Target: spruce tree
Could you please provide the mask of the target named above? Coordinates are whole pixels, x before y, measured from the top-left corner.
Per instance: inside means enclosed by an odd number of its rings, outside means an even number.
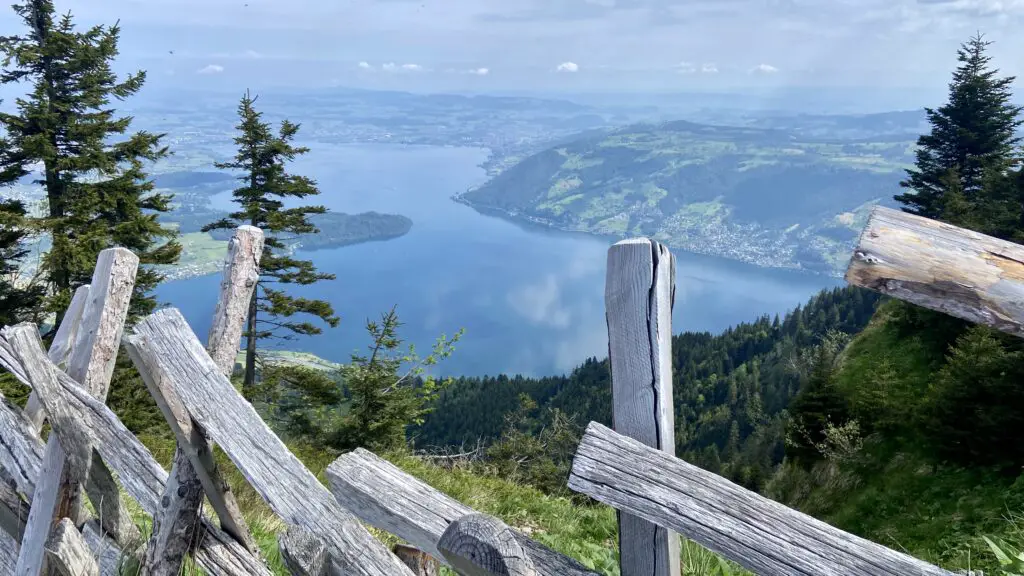
[[[320,194],[316,182],[310,178],[289,174],[285,164],[308,152],[308,148],[294,146],[292,142],[299,128],[298,124],[283,119],[276,133],[254,107],[256,99],[246,92],[238,107],[240,122],[236,127],[240,134],[234,139],[238,149],[233,161],[215,164],[217,168],[239,171],[241,186],[233,191],[233,196],[240,208],[226,218],[204,226],[203,231],[230,229],[246,224],[262,228],[265,238],[264,250],[260,263],[260,277],[250,303],[245,335],[246,349],[243,395],[251,401],[255,392],[257,341],[268,338],[292,338],[298,335],[314,335],[322,332],[321,328],[306,320],[291,320],[297,314],[315,317],[333,328],[339,321],[328,301],[291,296],[278,286],[292,284],[307,285],[324,280],[333,280],[335,275],[320,273],[311,262],[294,258],[290,251],[290,242],[300,234],[319,232],[309,219],[310,215],[326,213],[324,206],[285,207],[285,200],[306,198]]]
[[[141,71],[120,80],[111,67],[118,53],[119,27],[98,25],[78,32],[69,13],[56,18],[52,0],[29,0],[13,7],[27,29],[23,35],[2,38],[0,45],[5,64],[0,76],[2,84],[28,84],[30,92],[16,101],[16,114],[0,114],[0,122],[6,130],[11,143],[0,158],[0,184],[9,184],[28,174],[34,163],[43,165],[43,178],[37,181],[45,190],[48,214],[37,225],[50,236],[52,244],[41,264],[50,292],[47,310],[56,313],[58,324],[75,288],[90,281],[98,253],[111,246],[124,246],[136,252],[142,265],[137,276],[130,314],[133,319],[152,311],[156,302],[149,293],[163,277],[147,265],[176,263],[181,252],[173,230],[158,223],[158,213],[169,211],[170,196],[153,193],[153,184],[146,178],[145,163],[160,159],[169,153],[160,143],[164,135],[138,131],[115,143],[110,141],[128,133],[133,118],[118,115],[110,105],[112,99],[122,100],[140,91],[146,76]]]
[[[1024,108],[1012,104],[1011,86],[1015,77],[999,77],[999,71],[990,67],[991,58],[985,52],[991,44],[978,34],[962,45],[958,51],[959,66],[954,73],[949,88],[948,102],[937,109],[925,108],[932,132],[919,138],[915,169],[907,170],[908,178],[900,184],[909,191],[895,197],[908,212],[935,219],[943,219],[951,208],[956,218],[964,219],[967,210],[984,203],[985,182],[996,174],[1004,173],[1011,166],[1016,147],[1021,141],[1015,132],[1024,122],[1019,115]],[[945,196],[951,192],[958,196],[947,202]],[[949,179],[953,174],[960,182],[952,183]]]

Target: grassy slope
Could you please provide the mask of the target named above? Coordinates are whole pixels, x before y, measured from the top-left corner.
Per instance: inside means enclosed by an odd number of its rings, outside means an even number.
[[[553,549],[575,558],[591,569],[610,576],[618,576],[615,514],[611,508],[602,505],[589,507],[574,506],[568,499],[547,496],[534,489],[503,479],[482,475],[466,469],[445,469],[408,455],[387,455],[389,460],[409,473],[476,510],[497,516],[510,525],[519,528]],[[286,576],[290,573],[282,565],[276,542],[276,533],[285,527],[218,448],[217,455],[254,535],[275,574]],[[684,574],[695,576],[740,576],[748,573],[727,564],[700,547],[688,542],[683,547]],[[314,448],[291,446],[294,453],[326,484],[324,471],[335,455]],[[164,466],[169,467],[175,445],[165,437],[148,436],[140,438]],[[136,518],[144,533],[148,534],[149,518],[137,509]],[[390,544],[399,541],[388,534],[371,529],[375,536]],[[188,566],[185,574],[200,574],[200,570],[194,566]]]
[[[1024,478],[1005,477],[985,469],[971,469],[932,463],[910,441],[867,442],[859,459],[838,464],[823,463],[807,474],[788,468],[775,477],[768,495],[853,533],[950,569],[980,568],[987,572],[998,566],[981,536],[997,536],[1020,542],[1020,533],[1014,521],[1024,509]],[[869,387],[872,391],[886,394],[898,402],[914,403],[927,388],[936,360],[919,341],[899,338],[887,322],[888,308],[882,307],[870,327],[860,334],[846,350],[838,378],[840,388],[850,391]]]

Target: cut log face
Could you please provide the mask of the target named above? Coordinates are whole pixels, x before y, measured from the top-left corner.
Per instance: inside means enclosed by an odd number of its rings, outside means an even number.
[[[47,544],[47,555],[49,568],[61,576],[100,576],[99,567],[82,535],[70,520],[65,518],[58,523]]]
[[[925,307],[1024,338],[1024,247],[972,231],[881,206],[874,208],[862,233],[846,274],[846,279],[850,284],[867,288]]]
[[[438,548],[454,569],[464,576],[536,576],[537,572],[526,552],[519,544],[515,535],[504,523],[494,517],[474,513],[458,519],[451,523],[445,531],[438,544]]]
[[[300,526],[290,526],[287,530],[278,535],[278,541],[282,559],[293,576],[327,576],[329,572],[330,558],[326,545],[321,539]]]

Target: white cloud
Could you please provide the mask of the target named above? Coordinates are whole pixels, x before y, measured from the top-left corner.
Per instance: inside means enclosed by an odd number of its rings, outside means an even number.
[[[680,73],[685,74],[692,74],[696,73],[709,74],[719,73],[717,65],[713,63],[705,63],[698,66],[697,64],[683,61],[673,67]]]
[[[717,65],[713,63],[703,63],[701,70],[702,73],[712,74],[720,72]]]
[[[481,67],[474,70],[470,70],[469,73],[472,74],[481,76],[485,76],[489,74],[489,69],[485,67]]]
[[[364,61],[360,61],[357,65],[358,68],[366,70],[371,69],[372,69],[372,67],[368,62]]]
[[[561,63],[557,66],[556,71],[563,72],[578,72],[579,68],[578,64],[570,61]]]
[[[675,66],[676,70],[680,73],[687,74],[693,73],[697,71],[697,67],[695,64],[688,62],[681,62]]]
[[[224,67],[220,65],[214,64],[210,64],[196,71],[199,74],[216,74],[224,72]]]
[[[251,49],[247,49],[243,54],[244,58],[255,59],[259,59],[263,57],[261,53]]]
[[[381,69],[387,72],[423,72],[429,70],[418,64],[408,63],[399,65],[393,62],[389,62],[381,65]]]
[[[749,71],[752,74],[772,74],[776,73],[780,70],[774,66],[767,64],[762,63],[756,66]]]

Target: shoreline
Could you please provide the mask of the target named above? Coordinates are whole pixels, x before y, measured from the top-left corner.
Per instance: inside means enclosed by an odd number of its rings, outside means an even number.
[[[452,201],[469,207],[483,215],[499,218],[518,225],[536,228],[543,230],[568,234],[577,234],[607,240],[613,243],[622,240],[628,236],[603,234],[563,227],[553,224],[548,220],[541,218],[536,218],[499,208],[477,204],[464,197],[478,187],[472,187],[463,192],[457,193],[450,197]],[[721,258],[769,270],[776,270],[813,276],[840,279],[845,275],[836,269],[829,272],[818,271],[794,265],[765,265],[751,258],[738,257],[725,253],[708,250],[704,251],[691,249],[672,244],[656,238],[659,242],[664,242],[669,248],[700,256]]]

